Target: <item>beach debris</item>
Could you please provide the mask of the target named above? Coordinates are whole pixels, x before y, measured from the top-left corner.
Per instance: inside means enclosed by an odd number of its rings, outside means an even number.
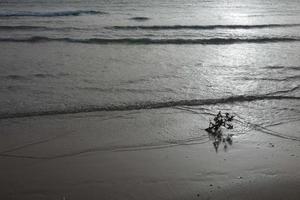
[[[232,145],[232,138],[233,134],[226,134],[228,135],[223,134],[223,132],[221,128],[224,127],[227,129],[233,129],[233,125],[231,123],[233,120],[234,116],[228,113],[225,113],[225,115],[222,114],[220,110],[217,115],[214,118],[212,122],[210,119],[209,126],[209,127],[205,129],[209,134],[212,139],[214,140],[213,144],[216,151],[217,153],[220,144],[224,144],[224,150],[226,151],[228,147],[228,145]]]

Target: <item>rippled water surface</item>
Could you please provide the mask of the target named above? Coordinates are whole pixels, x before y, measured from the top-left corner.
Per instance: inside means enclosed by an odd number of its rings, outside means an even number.
[[[98,1],[94,0],[84,1],[51,1],[47,2],[39,0],[6,1],[0,0],[0,41],[1,45],[0,58],[0,119],[8,118],[108,110],[125,110],[188,106],[193,110],[201,110],[211,114],[220,109],[238,114],[241,119],[266,127],[276,124],[299,120],[300,48],[300,2],[295,0],[282,1],[278,0],[258,1],[243,0],[217,1],[138,1],[130,0]]]

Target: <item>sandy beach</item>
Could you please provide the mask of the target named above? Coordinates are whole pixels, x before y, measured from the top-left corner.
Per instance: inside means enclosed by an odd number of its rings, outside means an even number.
[[[6,119],[0,120],[0,186],[0,199],[28,199],[32,200],[49,199],[108,199],[241,199],[300,199],[300,174],[299,170],[300,162],[300,142],[294,138],[283,138],[253,129],[242,134],[236,134],[233,138],[233,144],[225,151],[222,147],[216,152],[205,130],[208,120],[211,116],[203,114],[196,114],[180,108],[161,109],[131,111],[97,112],[67,115]],[[287,124],[270,127],[269,131],[274,134],[283,131],[299,132],[299,121]]]
[[[0,200],[214,200],[300,200],[300,0],[294,0],[184,0],[0,0]]]

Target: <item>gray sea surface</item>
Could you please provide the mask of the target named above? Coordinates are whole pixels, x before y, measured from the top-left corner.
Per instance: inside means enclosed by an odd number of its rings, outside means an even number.
[[[156,0],[152,1],[142,0],[15,0],[6,1],[0,0],[0,119],[76,113],[84,112],[145,109],[171,107],[179,107],[203,114],[213,115],[219,110],[234,113],[242,122],[266,127],[300,120],[300,0],[209,0],[205,1],[187,0]],[[292,133],[291,137],[300,139],[299,133]]]

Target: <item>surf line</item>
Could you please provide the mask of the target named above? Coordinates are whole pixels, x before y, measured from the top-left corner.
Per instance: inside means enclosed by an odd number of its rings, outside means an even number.
[[[41,36],[35,36],[27,38],[0,38],[0,42],[10,42],[31,43],[54,42],[76,43],[106,45],[104,44],[116,44],[139,45],[197,45],[225,45],[229,44],[250,43],[268,43],[291,42],[299,42],[300,38],[296,37],[272,37],[250,38],[221,38],[199,39],[187,39],[183,38],[167,39],[169,38],[164,39],[142,38],[118,38],[114,39],[100,38],[89,38],[85,39],[71,38],[53,38]]]
[[[88,113],[92,112],[109,111],[126,111],[148,109],[158,109],[171,107],[182,106],[192,106],[207,105],[226,104],[230,104],[238,102],[247,102],[263,100],[282,100],[286,99],[291,100],[299,100],[300,97],[290,96],[281,96],[259,95],[239,95],[237,96],[232,96],[224,98],[216,99],[197,99],[172,101],[160,102],[143,102],[131,104],[123,105],[94,106],[88,106],[77,108],[72,108],[61,110],[50,110],[33,112],[15,113],[4,114],[0,115],[0,120],[16,118],[36,117],[41,116],[62,115],[67,114]]]

